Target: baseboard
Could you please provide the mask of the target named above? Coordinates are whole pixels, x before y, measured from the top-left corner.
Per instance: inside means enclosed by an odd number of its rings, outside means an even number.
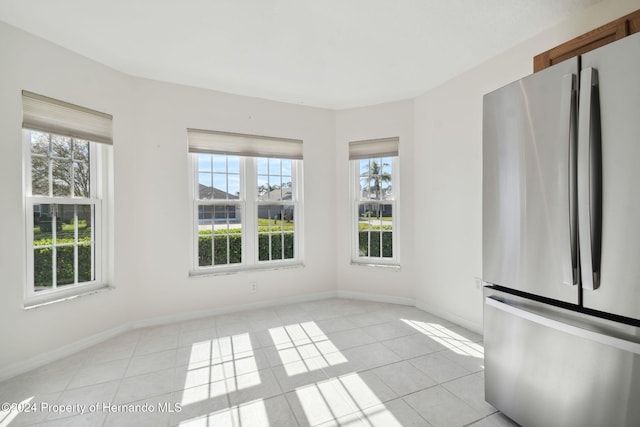
[[[151,318],[131,322],[132,328],[136,329],[144,327],[157,326],[212,316],[254,309],[265,308],[331,298],[338,296],[336,291],[329,291],[317,293],[300,295],[292,297],[273,299],[244,304],[235,305],[207,310],[196,311]]]
[[[402,305],[415,306],[415,300],[410,298],[390,296],[388,295],[372,294],[360,292],[338,290],[336,293],[338,298],[344,298],[361,300],[377,302],[389,303]]]
[[[117,327],[90,336],[75,342],[21,361],[11,364],[0,369],[0,382],[8,379],[46,365],[100,343],[116,336],[131,329],[130,323],[126,323]]]
[[[432,314],[454,323],[481,335],[483,335],[483,329],[482,324],[478,324],[467,319],[463,318],[448,311],[439,309],[420,301],[416,301],[416,307],[424,311]]]
[[[117,327],[95,334],[72,343],[19,362],[13,363],[0,369],[0,382],[46,365],[107,340],[129,330],[153,326],[158,326],[200,318],[209,316],[254,309],[311,301],[337,297],[337,291],[329,291],[320,293],[306,294],[285,298],[273,299],[251,303],[194,312],[189,312],[127,322]]]
[[[437,309],[425,303],[409,298],[349,291],[342,291],[338,290],[309,294],[305,294],[292,297],[266,300],[262,301],[206,310],[176,314],[128,322],[116,327],[85,338],[70,344],[9,365],[0,369],[0,382],[51,363],[114,337],[129,330],[153,326],[158,326],[205,317],[253,309],[265,308],[337,297],[343,298],[414,306],[422,310],[438,316],[464,327],[474,332],[482,334],[482,326],[472,322],[446,311]]]

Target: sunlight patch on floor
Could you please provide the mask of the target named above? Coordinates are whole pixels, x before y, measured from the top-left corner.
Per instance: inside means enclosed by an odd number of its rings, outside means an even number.
[[[467,338],[447,328],[440,325],[427,322],[404,319],[400,319],[405,323],[440,344],[458,354],[478,358],[484,358],[484,350],[482,345],[474,342]]]
[[[288,375],[292,376],[347,362],[347,360],[338,349],[328,338],[314,321],[301,323],[268,329],[270,336],[275,345],[281,360]]]
[[[192,344],[190,358],[184,382],[181,403],[185,405],[224,395],[228,393],[259,385],[261,382],[249,333],[244,333],[200,342]]]
[[[179,424],[182,427],[208,427],[259,426],[273,426],[277,425],[269,421],[269,417],[263,399],[259,399],[254,401],[232,407],[203,416],[184,421]]]
[[[359,425],[394,426],[401,426],[401,424],[385,406],[376,393],[358,373],[351,373],[330,380],[299,388],[295,392],[296,396],[300,403],[307,421],[311,425],[340,420],[340,425],[354,423]]]
[[[16,405],[16,408],[10,408],[7,410],[0,410],[0,427],[5,427],[9,426],[14,419],[22,412],[28,412],[18,409],[28,408],[30,403],[36,396],[32,396],[26,399],[25,399]]]

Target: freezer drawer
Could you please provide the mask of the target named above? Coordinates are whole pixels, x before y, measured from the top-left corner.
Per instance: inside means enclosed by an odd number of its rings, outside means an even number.
[[[485,380],[485,397],[488,402],[523,426],[636,426],[640,425],[640,333],[636,328],[546,305],[486,288],[484,312]]]

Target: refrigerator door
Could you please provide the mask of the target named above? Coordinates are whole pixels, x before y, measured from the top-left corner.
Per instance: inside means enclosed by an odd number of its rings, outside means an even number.
[[[483,281],[554,299],[577,304],[579,295],[577,284],[577,266],[574,176],[575,172],[575,122],[578,58],[572,58],[486,95],[484,99],[483,120]]]
[[[583,287],[583,303],[586,307],[640,320],[640,193],[637,188],[640,183],[640,34],[636,34],[586,54],[582,58],[582,74],[586,80],[591,79],[592,90],[587,92],[581,83],[579,146],[578,151],[579,209],[581,260],[589,252],[582,243],[590,241],[591,255],[582,265]],[[593,109],[588,115],[582,107],[587,102]],[[590,127],[583,123],[583,118],[590,119]],[[594,290],[588,285],[591,277]],[[591,203],[586,205],[584,194]]]

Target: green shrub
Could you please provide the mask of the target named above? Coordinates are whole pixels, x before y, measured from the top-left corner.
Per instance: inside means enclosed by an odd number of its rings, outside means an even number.
[[[239,233],[224,234],[216,232],[213,237],[213,245],[212,242],[212,236],[210,232],[208,233],[201,233],[199,237],[198,250],[199,266],[211,266],[213,261],[213,265],[227,264],[228,263],[233,264],[242,262],[242,235]]]
[[[213,234],[213,246],[212,243],[212,233],[199,233],[198,250],[198,258],[199,266],[211,266],[213,261],[213,265],[236,264],[242,262],[242,237],[240,233],[234,232],[227,235],[224,231],[218,230]],[[294,233],[288,233],[283,234],[277,233],[271,234],[263,233],[258,235],[258,259],[261,261],[269,260],[269,248],[271,248],[271,260],[284,259],[292,259],[294,256]]]
[[[262,261],[269,261],[269,248],[271,248],[271,260],[286,259],[292,259],[294,256],[294,233],[276,234],[268,234],[259,234],[258,238],[259,260]]]
[[[382,232],[382,248],[380,242],[380,231],[359,231],[359,254],[363,256],[380,257],[389,258],[393,257],[392,232]],[[370,234],[370,240],[368,239]]]
[[[34,249],[34,287],[51,287],[53,282],[53,249],[49,247],[45,248]],[[74,246],[60,246],[56,248],[56,268],[57,286],[74,283]],[[80,245],[78,248],[78,282],[83,282],[93,280],[91,265],[92,249],[91,245]]]

